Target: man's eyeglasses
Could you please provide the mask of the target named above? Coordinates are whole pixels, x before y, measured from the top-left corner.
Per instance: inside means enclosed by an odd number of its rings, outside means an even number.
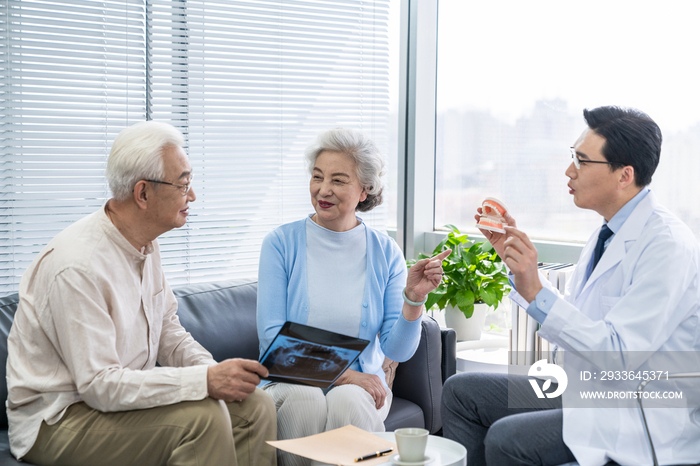
[[[582,160],[578,156],[574,147],[570,147],[570,152],[576,169],[580,169],[582,164],[593,163],[601,164],[616,165],[615,163],[606,161],[595,161],[586,159]]]
[[[193,179],[193,175],[190,175],[188,183],[184,185],[175,184],[173,183],[155,180],[146,179],[143,181],[146,181],[154,183],[170,185],[175,187],[179,189],[182,194],[183,195],[187,195],[191,187],[191,184]]]

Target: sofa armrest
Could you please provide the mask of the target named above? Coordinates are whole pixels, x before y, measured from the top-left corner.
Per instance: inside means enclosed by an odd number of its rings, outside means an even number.
[[[398,366],[393,386],[393,395],[412,402],[419,406],[423,411],[425,422],[425,427],[432,434],[440,430],[442,426],[440,411],[443,372],[441,363],[443,355],[441,333],[438,323],[431,317],[424,315],[422,320],[421,339],[417,350],[412,358]]]
[[[441,329],[442,345],[442,380],[443,384],[450,377],[456,373],[456,333],[454,329],[450,328]]]

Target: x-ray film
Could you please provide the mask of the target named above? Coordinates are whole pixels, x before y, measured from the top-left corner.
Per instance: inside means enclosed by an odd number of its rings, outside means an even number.
[[[341,374],[356,360],[370,341],[344,335],[297,323],[286,322],[260,359],[261,363],[269,370],[269,376],[265,380],[314,386],[322,388],[329,388]]]

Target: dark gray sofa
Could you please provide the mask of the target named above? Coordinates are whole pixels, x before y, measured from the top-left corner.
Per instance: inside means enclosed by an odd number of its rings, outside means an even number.
[[[256,327],[256,312],[257,282],[239,280],[195,285],[174,289],[179,305],[178,314],[182,324],[218,361],[233,357],[258,359],[258,341]],[[393,390],[394,399],[390,413],[385,423],[386,429],[392,431],[400,427],[423,427],[434,433],[441,431],[440,404],[443,381],[456,372],[456,338],[453,329],[441,330],[433,319],[427,316],[423,319],[421,343],[412,359],[397,366]],[[7,350],[7,338],[18,302],[18,294],[13,294],[0,298],[0,375],[5,381]],[[10,454],[8,437],[6,411],[0,410],[0,466],[30,464],[17,462]],[[0,399],[7,400],[7,384],[0,384]]]

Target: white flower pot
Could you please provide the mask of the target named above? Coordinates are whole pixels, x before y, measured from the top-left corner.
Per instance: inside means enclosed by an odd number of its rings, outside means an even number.
[[[471,318],[467,319],[461,310],[449,305],[445,307],[445,320],[446,326],[455,330],[458,341],[480,340],[481,335],[485,320],[487,310],[489,309],[489,306],[483,303],[474,304],[474,311]]]

